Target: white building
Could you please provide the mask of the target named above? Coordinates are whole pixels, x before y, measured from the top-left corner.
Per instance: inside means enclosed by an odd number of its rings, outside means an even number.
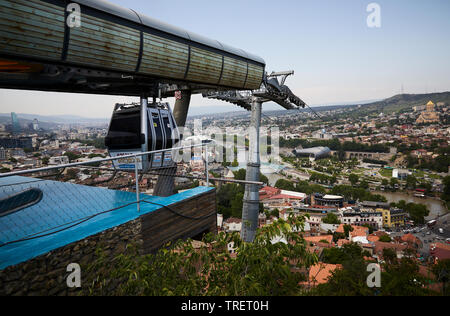
[[[51,165],[55,165],[68,164],[69,162],[69,158],[66,156],[57,156],[55,157],[51,157],[48,164]]]
[[[226,232],[240,232],[242,227],[242,219],[230,218],[223,222],[223,227]]]
[[[330,140],[334,138],[334,135],[330,133],[327,133],[324,129],[322,130],[317,131],[313,133],[311,138],[316,139],[326,140]]]
[[[363,210],[357,211],[353,210],[344,210],[340,211],[340,217],[341,223],[349,225],[354,225],[358,226],[369,225],[375,229],[379,229],[383,227],[383,216],[382,212],[375,211],[371,210]]]
[[[222,228],[223,224],[223,214],[217,214],[217,227]]]

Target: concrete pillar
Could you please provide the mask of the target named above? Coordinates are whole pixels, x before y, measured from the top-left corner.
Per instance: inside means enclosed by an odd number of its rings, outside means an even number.
[[[154,196],[158,196],[165,197],[173,195],[175,188],[174,180],[174,176],[176,173],[176,168],[172,168],[168,169],[163,169],[162,172],[166,175],[160,175],[155,186],[153,194]],[[176,122],[181,134],[183,134],[183,130],[185,126],[187,118],[191,97],[191,91],[182,91],[182,96],[180,100],[176,100],[173,112],[174,118]]]
[[[254,97],[252,100],[252,106],[251,119],[249,133],[249,153],[246,174],[246,180],[258,182],[260,177],[260,153],[259,149],[260,145],[260,129],[261,119],[262,103],[259,98]],[[241,237],[244,242],[253,242],[258,227],[259,205],[260,202],[259,197],[259,186],[254,184],[246,184],[243,205],[242,220]]]
[[[174,116],[174,118],[179,128],[185,127],[191,98],[191,92],[189,91],[182,91],[182,96],[180,100],[176,100],[173,112]]]

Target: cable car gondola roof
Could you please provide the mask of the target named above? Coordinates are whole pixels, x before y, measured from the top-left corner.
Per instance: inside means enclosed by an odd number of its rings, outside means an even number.
[[[73,2],[81,4],[128,20],[151,28],[195,42],[227,52],[256,62],[265,65],[265,61],[260,57],[240,49],[235,48],[220,42],[169,24],[139,13],[131,9],[127,9],[104,0],[74,0]]]

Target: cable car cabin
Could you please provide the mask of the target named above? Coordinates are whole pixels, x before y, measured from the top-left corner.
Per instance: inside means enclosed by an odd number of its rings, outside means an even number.
[[[148,105],[148,107],[137,104],[116,104],[112,117],[105,143],[111,157],[117,157],[144,152],[161,150],[173,148],[180,140],[180,135],[170,107],[168,103],[154,103]],[[171,151],[158,153],[137,157],[138,169],[145,172],[151,169],[159,169],[172,167],[176,165],[172,158]],[[113,162],[116,169],[123,170],[135,170],[135,158],[127,158],[125,159],[119,159]]]

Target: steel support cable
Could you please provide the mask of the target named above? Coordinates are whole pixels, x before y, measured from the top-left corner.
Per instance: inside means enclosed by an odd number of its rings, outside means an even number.
[[[305,103],[306,107],[308,107],[311,111],[311,112],[317,116],[321,121],[322,119],[322,117],[308,105],[306,104]]]

